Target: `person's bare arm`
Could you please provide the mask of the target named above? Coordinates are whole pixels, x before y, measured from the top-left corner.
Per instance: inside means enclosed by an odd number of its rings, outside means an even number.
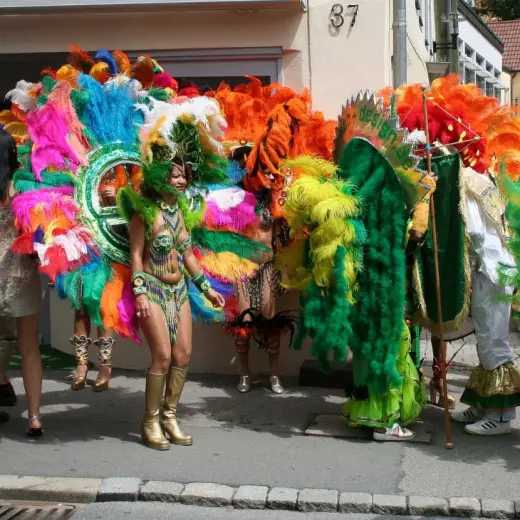
[[[180,214],[181,232],[178,239],[178,246],[182,255],[186,269],[194,281],[201,273],[201,267],[192,249],[191,242],[188,246],[186,241],[189,241],[190,237],[186,229],[183,217]],[[222,307],[226,304],[224,298],[217,292],[210,288],[210,289],[204,292],[205,295],[212,304],[216,307]]]
[[[129,228],[130,242],[131,266],[132,276],[135,274],[143,271],[143,258],[146,239],[146,231],[144,222],[137,213],[134,213],[131,220]],[[150,316],[150,303],[147,294],[138,294],[136,297],[136,310],[140,318],[146,318]],[[136,288],[134,283],[134,292]]]

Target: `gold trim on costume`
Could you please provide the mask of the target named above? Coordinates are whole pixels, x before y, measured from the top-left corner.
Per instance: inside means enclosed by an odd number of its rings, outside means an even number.
[[[488,397],[500,395],[511,395],[520,393],[520,369],[516,366],[514,362],[509,362],[499,366],[493,370],[487,371],[480,365],[474,368],[467,385],[467,389],[471,390],[482,397]]]

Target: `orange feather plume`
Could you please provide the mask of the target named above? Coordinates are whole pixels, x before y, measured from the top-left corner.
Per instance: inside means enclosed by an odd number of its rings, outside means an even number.
[[[132,77],[141,83],[142,87],[145,89],[149,89],[153,86],[154,76],[155,75],[154,70],[155,65],[152,59],[148,56],[140,56],[134,63],[132,67]]]
[[[88,74],[95,62],[93,58],[85,51],[78,45],[74,44],[69,47],[68,63],[78,70]]]
[[[129,58],[124,52],[119,50],[116,50],[111,53],[117,65],[120,73],[129,76],[131,75],[131,63]]]
[[[428,118],[431,141],[452,145],[461,152],[464,164],[471,167],[476,171],[482,173],[490,169],[496,169],[504,157],[519,150],[520,138],[520,120],[512,118],[511,110],[507,107],[501,106],[497,98],[486,96],[478,86],[473,84],[465,85],[460,83],[460,78],[454,74],[435,80],[427,94]],[[419,84],[403,86],[394,92],[390,89],[384,89],[378,93],[387,105],[390,101],[391,95],[395,93],[396,109],[402,125],[411,131],[424,129],[422,90]],[[518,160],[510,158],[508,172],[511,177],[516,179],[520,173],[520,165]],[[466,142],[475,138],[479,139],[474,142]]]
[[[111,267],[113,271],[113,276],[106,284],[102,294],[101,303],[101,314],[103,322],[103,327],[107,330],[113,330],[124,337],[131,337],[131,332],[122,323],[119,316],[118,303],[122,300],[125,283],[131,279],[129,267],[116,263],[112,263]]]

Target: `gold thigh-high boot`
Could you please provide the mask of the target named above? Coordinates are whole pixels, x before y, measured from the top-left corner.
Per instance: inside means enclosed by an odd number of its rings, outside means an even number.
[[[178,424],[176,415],[179,401],[182,393],[186,378],[187,370],[171,366],[168,376],[165,399],[160,421],[163,431],[168,434],[169,439],[172,444],[188,446],[192,445],[193,441],[192,437],[184,434],[181,430]]]
[[[169,449],[170,444],[164,435],[159,422],[160,411],[167,374],[155,374],[148,371],[146,375],[145,406],[145,416],[142,423],[141,430],[141,438],[143,443],[150,448],[164,451]]]
[[[88,348],[91,343],[91,339],[84,336],[78,336],[74,335],[69,341],[74,346],[77,365],[88,366]],[[88,369],[84,376],[79,376],[75,375],[72,382],[71,387],[72,390],[81,390],[86,388],[87,377]]]

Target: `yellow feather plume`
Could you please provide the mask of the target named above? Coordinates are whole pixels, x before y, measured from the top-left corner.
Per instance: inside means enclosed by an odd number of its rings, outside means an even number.
[[[356,229],[351,219],[359,215],[360,205],[353,195],[346,193],[350,185],[336,179],[329,179],[326,183],[313,176],[306,175],[299,178],[289,187],[286,205],[286,215],[290,225],[292,236],[302,238],[310,235],[310,253],[313,261],[312,274],[317,285],[324,288],[330,287],[332,283],[336,251],[339,246],[343,246],[348,252],[356,238]],[[289,281],[285,281],[286,285],[301,287],[310,281],[310,273],[298,269],[297,262],[302,262],[304,251],[300,242],[304,244],[305,240],[297,240],[282,253],[278,263],[285,269]],[[348,260],[345,264],[345,275],[350,287],[354,285],[357,265],[352,255],[348,255]]]
[[[202,267],[209,272],[210,275],[217,278],[224,279],[237,284],[241,281],[242,276],[251,277],[255,275],[259,269],[258,265],[246,259],[242,259],[233,253],[229,252],[223,252],[221,253],[208,253],[200,261]]]
[[[335,164],[322,158],[310,156],[311,155],[304,155],[282,161],[279,166],[279,171],[286,176],[293,175],[297,178],[306,175],[316,178],[332,178],[336,173],[338,168]]]

